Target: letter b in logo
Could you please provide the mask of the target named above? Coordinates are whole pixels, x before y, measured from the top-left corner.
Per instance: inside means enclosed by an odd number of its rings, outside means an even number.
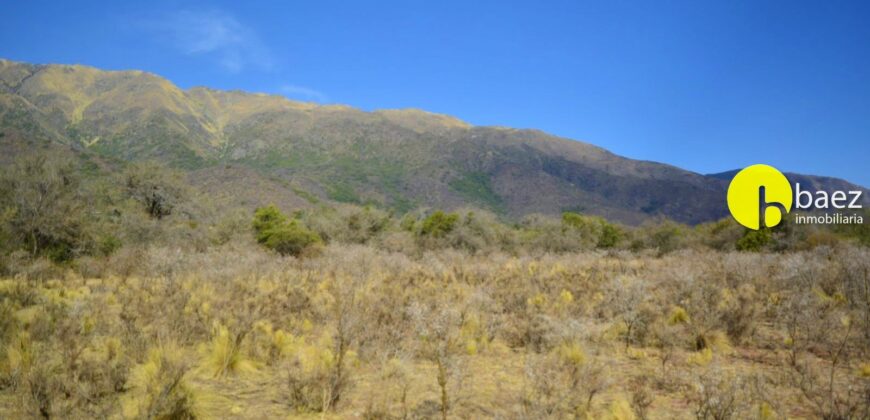
[[[737,222],[748,228],[756,230],[765,227],[772,227],[778,225],[786,214],[791,210],[793,198],[791,185],[786,177],[776,169],[768,165],[756,164],[743,169],[735,175],[729,186],[727,194],[727,201],[730,212]]]

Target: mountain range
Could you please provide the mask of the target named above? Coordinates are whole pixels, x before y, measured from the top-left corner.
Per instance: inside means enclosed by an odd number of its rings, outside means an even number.
[[[140,71],[105,71],[81,65],[38,65],[0,59],[0,164],[36,147],[60,146],[84,155],[121,162],[153,159],[187,171],[191,182],[225,203],[253,206],[276,202],[286,207],[307,206],[323,202],[369,204],[402,211],[423,208],[453,209],[468,206],[485,208],[512,220],[534,213],[551,214],[574,211],[603,216],[611,220],[635,225],[660,216],[691,225],[726,217],[725,192],[733,171],[706,176],[665,164],[625,158],[588,143],[557,137],[538,130],[474,126],[453,117],[414,109],[365,111],[346,106],[296,102],[281,96],[197,87],[185,90],[156,75]],[[835,178],[788,174],[810,190],[866,189]],[[870,194],[864,194],[865,204],[870,204]]]

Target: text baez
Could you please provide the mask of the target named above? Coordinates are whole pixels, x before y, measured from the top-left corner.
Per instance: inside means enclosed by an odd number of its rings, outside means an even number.
[[[831,207],[838,209],[842,209],[846,208],[853,209],[860,209],[862,206],[859,201],[863,191],[833,191],[830,195],[824,191],[816,191],[815,193],[805,190],[801,190],[800,183],[795,183],[795,206],[799,209],[807,209],[811,208],[824,209]]]

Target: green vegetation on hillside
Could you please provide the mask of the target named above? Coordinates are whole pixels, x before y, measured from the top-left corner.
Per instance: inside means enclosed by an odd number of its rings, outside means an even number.
[[[47,155],[35,154],[5,168],[0,176],[2,234],[5,238],[3,252],[23,251],[33,257],[44,257],[57,262],[74,260],[79,257],[110,254],[121,248],[182,240],[186,245],[201,249],[244,233],[238,230],[238,214],[246,212],[241,208],[217,208],[208,197],[187,183],[184,173],[152,162],[128,165],[117,174],[103,173],[89,160],[76,160],[57,153]],[[273,241],[293,242],[310,236],[303,226],[325,242],[371,243],[381,247],[415,253],[434,248],[455,248],[473,252],[499,251],[523,254],[573,252],[596,249],[644,251],[651,250],[661,255],[685,248],[705,248],[761,252],[798,250],[849,242],[868,244],[866,230],[859,226],[795,225],[789,217],[781,226],[765,231],[746,231],[729,219],[691,227],[664,220],[633,227],[615,224],[596,216],[566,212],[560,220],[542,216],[532,216],[510,224],[488,211],[471,209],[448,213],[440,211],[396,213],[370,206],[360,207],[345,205],[334,208],[317,200],[309,200],[319,207],[296,210],[296,215]],[[330,192],[334,201],[358,204],[362,199],[350,187],[337,186]],[[298,250],[272,244],[282,253],[299,254]]]
[[[465,198],[469,203],[482,206],[497,213],[504,213],[504,200],[492,189],[490,177],[486,174],[481,172],[468,172],[449,182],[449,186]]]
[[[343,203],[348,203],[361,204],[361,199],[351,186],[344,184],[334,184],[327,188],[327,196],[332,200]]]
[[[588,144],[550,136],[540,131],[471,126],[446,116],[417,111],[366,112],[348,107],[306,105],[272,96],[196,88],[185,91],[156,76],[141,72],[106,72],[84,66],[34,65],[5,61],[0,68],[0,78],[20,87],[0,92],[0,152],[10,161],[36,145],[72,149],[106,162],[131,163],[153,160],[193,175],[225,164],[255,170],[266,178],[284,180],[288,195],[293,192],[289,185],[301,185],[325,199],[354,204],[373,204],[402,213],[425,209],[447,208],[455,211],[461,204],[481,208],[513,222],[540,212],[555,217],[563,211],[577,211],[636,226],[660,216],[690,224],[713,221],[728,215],[721,199],[728,182],[720,176],[705,176],[658,164],[625,159]],[[861,188],[828,178],[803,177],[816,186],[853,190]],[[228,188],[250,187],[246,179],[227,179]],[[244,195],[244,191],[226,191],[227,195]],[[870,205],[870,194],[865,194],[864,204]],[[251,172],[239,171],[235,175],[243,177]]]

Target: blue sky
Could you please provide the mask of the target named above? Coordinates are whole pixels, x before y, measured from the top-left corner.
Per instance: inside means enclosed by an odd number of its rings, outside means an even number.
[[[196,86],[274,93],[309,101],[346,104],[366,109],[413,107],[453,115],[474,124],[534,128],[595,144],[627,157],[664,162],[705,174],[766,162],[783,170],[837,176],[870,187],[870,2],[732,1],[602,1],[598,2],[406,1],[391,2],[308,1],[244,2],[67,2],[19,1],[0,4],[0,57],[39,63],[80,63],[108,69],[141,69],[159,74],[184,88]]]

